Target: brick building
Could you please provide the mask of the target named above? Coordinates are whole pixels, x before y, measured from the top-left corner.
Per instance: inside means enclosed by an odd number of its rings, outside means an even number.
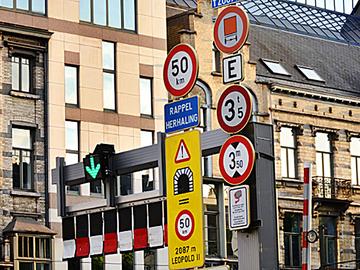
[[[97,143],[113,144],[117,152],[151,144],[156,141],[156,131],[163,129],[163,105],[168,99],[162,83],[162,65],[166,56],[166,10],[165,1],[109,0],[100,1],[90,0],[39,0],[11,1],[0,1],[1,57],[1,139],[0,220],[1,250],[0,269],[67,269],[67,262],[62,261],[63,254],[61,228],[61,220],[58,216],[56,186],[52,185],[51,169],[55,167],[55,157],[65,157],[66,164],[77,163],[86,154],[93,151]],[[120,186],[119,178],[118,194],[133,196],[157,190],[159,181],[151,169],[126,177]],[[103,202],[104,189],[101,182],[68,189],[68,207],[82,202],[98,204]],[[72,261],[68,269],[119,269],[121,264],[121,254]],[[145,252],[141,251],[127,255],[127,261],[140,269],[156,266],[156,256],[159,265],[163,264],[162,250]]]
[[[251,24],[248,41],[241,51],[244,57],[244,80],[241,84],[247,87],[253,96],[255,107],[253,114],[256,121],[274,125],[274,137],[278,218],[279,264],[281,269],[301,269],[301,240],[303,189],[303,165],[306,160],[312,163],[313,198],[313,220],[312,225],[319,235],[319,240],[311,245],[312,257],[312,268],[333,269],[356,269],[356,262],[360,257],[360,251],[358,243],[359,227],[359,208],[358,199],[360,123],[359,112],[359,82],[357,58],[360,52],[358,30],[360,25],[358,17],[328,10],[284,1],[243,1],[238,4],[248,12]],[[207,96],[211,103],[207,104],[203,101],[203,109],[208,112],[212,129],[218,128],[215,111],[218,98],[226,87],[222,82],[221,65],[222,54],[213,46],[213,23],[219,11],[211,8],[211,1],[204,0],[179,2],[168,0],[167,14],[168,30],[168,51],[179,42],[188,42],[198,51],[200,64],[199,77],[202,85],[207,87],[208,91],[197,90]],[[213,238],[214,247],[212,253],[207,248],[207,260],[211,261],[214,257],[224,260],[229,259],[223,236],[226,232],[225,226],[218,226],[217,232],[205,227],[208,238]],[[207,202],[215,211],[218,225],[223,223],[227,212],[222,206],[226,200],[225,196],[218,195],[211,198],[217,202]],[[212,179],[216,179],[220,176],[217,166],[217,158],[213,157]],[[357,14],[357,6],[352,13]],[[224,192],[225,186],[219,187]]]

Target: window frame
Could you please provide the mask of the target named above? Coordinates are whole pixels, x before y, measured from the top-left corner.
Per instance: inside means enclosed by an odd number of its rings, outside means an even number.
[[[325,81],[318,73],[314,68],[306,66],[300,65],[295,65],[296,67],[299,71],[307,80],[317,82],[321,82],[325,83]],[[310,70],[314,72],[315,73],[315,77],[308,76],[308,74],[303,70]]]
[[[262,58],[261,59],[261,60],[265,66],[267,70],[271,72],[273,74],[285,76],[291,77],[292,75],[287,70],[279,61],[275,60],[268,59]],[[284,70],[281,72],[277,72],[270,68],[270,66],[266,63],[270,63],[279,65],[280,68]]]
[[[322,175],[317,175],[318,177],[329,178],[333,178],[333,149],[331,141],[329,137],[330,135],[330,133],[326,132],[324,132],[318,131],[315,136],[319,133],[327,134],[328,138],[329,147],[329,151],[328,152],[326,151],[320,150],[316,148],[316,142],[315,144],[315,148],[316,154],[321,154],[321,165]],[[329,159],[330,165],[329,163],[330,171],[330,176],[325,176],[325,169],[324,163],[325,165],[324,158],[324,154],[329,155]],[[318,164],[315,165],[318,166]]]
[[[140,96],[140,98],[140,116],[145,117],[153,118],[154,116],[154,106],[153,97],[154,99],[153,92],[153,78],[144,76],[140,76],[140,78],[139,83],[142,79],[147,80],[151,81],[150,82],[150,110],[151,110],[150,114],[145,113],[141,111],[142,106],[141,100],[142,100]],[[141,96],[141,82],[140,84],[140,94]]]
[[[320,247],[320,251],[321,265],[328,265],[331,254],[328,253],[329,240],[333,240],[335,243],[335,250],[333,256],[334,254],[335,264],[333,265],[337,265],[338,246],[337,241],[337,237],[338,239],[337,233],[334,235],[326,234],[325,232],[325,228],[326,224],[321,221],[323,221],[322,218],[326,218],[330,219],[331,218],[334,223],[335,227],[335,232],[337,232],[337,222],[336,217],[330,216],[322,216],[319,221],[320,231],[320,241],[319,245]]]
[[[52,256],[53,248],[52,244],[53,245],[51,236],[41,235],[34,235],[18,234],[15,239],[17,248],[15,249],[17,260],[17,264],[20,265],[20,263],[29,263],[33,264],[33,269],[38,269],[35,267],[39,264],[46,264],[50,267],[48,268],[51,269]],[[37,257],[36,253],[36,240],[38,240],[39,239],[47,239],[49,244],[48,255],[50,255],[46,258],[47,257]],[[31,246],[28,241],[27,244],[28,252],[29,252],[32,244],[32,256],[25,257],[20,255],[19,251],[20,247],[20,241],[24,239],[25,237],[30,239],[31,237],[32,241]],[[22,244],[21,248],[24,248],[24,245]]]
[[[34,191],[35,187],[34,182],[34,172],[35,174],[34,165],[34,138],[33,129],[27,127],[17,126],[12,126],[11,132],[14,129],[28,130],[30,134],[30,149],[15,147],[13,145],[13,139],[15,138],[12,138],[12,157],[14,154],[14,150],[19,151],[20,151],[19,157],[20,161],[19,168],[19,182],[20,186],[15,188],[14,183],[14,174],[13,172],[12,179],[13,189],[15,190],[28,191]],[[29,166],[31,170],[30,177],[30,188],[24,188],[24,181],[21,166],[22,162],[23,164],[22,158],[23,154],[23,150],[30,153],[30,162]]]
[[[281,170],[281,177],[287,179],[291,179],[293,180],[298,178],[298,173],[297,164],[298,166],[297,157],[297,139],[296,135],[295,130],[293,127],[283,126],[280,130],[280,145],[281,153],[283,149],[285,149],[286,155],[286,176],[283,176],[282,173],[282,167]],[[284,127],[285,128],[291,129],[294,147],[286,146],[282,145],[281,137],[281,133]],[[294,154],[293,153],[294,157],[294,177],[290,177],[290,173],[289,156],[289,150],[293,150]],[[284,166],[283,160],[281,160],[281,166]]]
[[[80,105],[80,87],[79,78],[80,80],[79,71],[79,66],[76,65],[66,64],[64,66],[64,89],[65,101],[65,105],[71,107],[77,107],[77,109]],[[76,72],[76,103],[68,103],[66,99],[66,69],[67,67],[74,68],[75,68]]]
[[[106,21],[105,25],[97,24],[94,21],[94,0],[89,0],[90,4],[90,21],[82,20],[80,14],[81,4],[79,7],[79,19],[80,23],[83,23],[95,25],[99,27],[103,27],[110,28],[116,30],[124,31],[132,33],[138,33],[138,0],[133,0],[134,2],[134,30],[124,28],[124,13],[125,15],[124,8],[124,0],[120,0],[120,9],[121,7],[120,13],[121,19],[120,24],[121,24],[119,28],[115,27],[109,25],[109,0],[105,0],[105,21]]]
[[[15,54],[10,56],[11,68],[11,90],[23,93],[30,93],[28,94],[34,93],[33,82],[32,77],[33,79],[33,68],[34,64],[33,62],[34,60],[31,56],[19,54]],[[29,68],[29,72],[28,77],[29,75],[29,82],[28,80],[29,87],[28,91],[22,90],[22,76],[23,78],[22,66],[23,65],[22,61],[24,59],[28,60],[29,64],[28,63]],[[13,86],[13,82],[12,78],[13,74],[12,70],[13,64],[13,58],[18,58],[19,60],[18,66],[19,68],[19,72],[17,80],[18,81],[19,89],[14,89]]]
[[[33,11],[32,4],[33,0],[26,0],[28,3],[29,9],[25,9],[17,8],[17,0],[12,0],[12,7],[8,7],[2,6],[0,4],[0,8],[2,9],[6,9],[15,10],[18,12],[28,13],[35,14],[39,16],[47,16],[48,5],[48,1],[46,0],[44,0],[44,13]]]
[[[352,185],[359,186],[360,184],[360,155],[354,154],[351,153],[351,146],[350,144],[350,148],[351,166],[351,170],[355,169],[355,179],[353,179],[353,171],[352,174],[351,181]],[[355,161],[355,168],[352,167],[353,162],[353,158]],[[360,142],[360,137],[352,137],[351,140],[354,138],[358,139]]]
[[[102,74],[103,84],[102,88],[103,92],[103,100],[104,102],[104,96],[105,92],[104,89],[104,81],[105,77],[104,74],[110,74],[114,76],[114,109],[106,108],[105,107],[103,102],[103,109],[103,110],[107,112],[116,112],[118,111],[117,93],[117,57],[116,50],[117,52],[116,42],[109,41],[105,40],[102,40]],[[103,44],[105,43],[109,43],[113,44],[114,48],[113,52],[114,62],[114,68],[113,70],[105,68],[104,67],[104,55]]]
[[[79,121],[69,120],[65,120],[65,163],[66,161],[66,154],[77,154],[78,158],[77,157],[78,163],[80,160],[80,123]],[[69,149],[67,148],[66,141],[67,134],[66,133],[66,122],[75,122],[77,125],[77,144],[78,148],[77,150]],[[80,192],[79,186],[77,185],[75,186],[69,186],[67,190],[68,193],[72,193],[79,194]],[[69,165],[71,164],[66,164]]]
[[[301,244],[302,234],[302,215],[301,213],[293,212],[286,212],[284,216],[283,223],[284,223],[283,228],[284,240],[283,238],[284,244],[284,263],[285,267],[296,268],[301,267],[302,263],[302,251],[301,247],[302,243]],[[285,221],[288,214],[298,215],[297,216],[299,219],[299,231],[297,232],[291,232],[285,231]],[[298,237],[299,243],[298,250],[297,250],[299,258],[299,265],[295,265],[293,257],[294,257],[294,252],[297,252],[293,250],[293,238],[296,238],[294,237]],[[288,253],[290,254],[290,258],[289,259],[290,263],[288,266],[286,263],[286,254]],[[289,251],[286,250],[286,237],[289,237]]]

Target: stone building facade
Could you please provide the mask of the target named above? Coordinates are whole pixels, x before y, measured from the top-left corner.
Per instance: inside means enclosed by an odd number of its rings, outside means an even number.
[[[272,124],[274,128],[274,140],[278,221],[279,269],[301,269],[301,240],[303,193],[303,162],[310,162],[312,166],[313,200],[313,219],[312,226],[320,238],[314,244],[310,244],[312,253],[312,269],[357,269],[357,261],[360,257],[359,240],[359,214],[358,191],[359,169],[358,160],[360,131],[358,77],[355,73],[359,66],[355,59],[360,52],[358,45],[349,45],[345,37],[334,41],[324,37],[314,37],[306,33],[295,33],[290,29],[278,29],[280,27],[255,25],[252,20],[248,41],[241,50],[244,58],[244,81],[240,83],[252,93],[256,105],[253,114],[255,121]],[[211,91],[211,129],[218,128],[215,111],[218,98],[226,87],[222,82],[221,71],[221,60],[223,56],[213,45],[213,22],[220,11],[211,8],[211,1],[188,1],[184,4],[177,4],[168,0],[168,50],[178,42],[188,42],[198,51],[200,64],[199,78]],[[216,156],[212,160],[214,178],[220,177]],[[227,256],[219,249],[218,257],[226,260]],[[220,228],[216,235],[223,233]],[[218,244],[223,245],[218,237]],[[245,0],[242,8],[246,8]],[[256,12],[250,16],[256,17]],[[330,12],[329,17],[335,14]]]

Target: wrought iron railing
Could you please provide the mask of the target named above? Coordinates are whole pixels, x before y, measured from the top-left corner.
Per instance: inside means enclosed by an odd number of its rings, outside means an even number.
[[[351,180],[338,178],[318,176],[314,176],[312,179],[313,184],[314,196],[315,197],[321,198],[338,199],[347,199],[351,197],[352,193]]]

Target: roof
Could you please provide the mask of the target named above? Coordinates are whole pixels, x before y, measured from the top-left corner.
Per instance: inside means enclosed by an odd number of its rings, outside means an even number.
[[[47,227],[38,222],[34,219],[33,218],[21,217],[16,217],[3,229],[3,234],[16,233],[29,233],[34,234],[51,235],[55,235],[56,233]]]
[[[318,86],[333,89],[334,94],[339,94],[347,96],[355,96],[360,97],[360,61],[360,47],[321,39],[260,26],[251,25],[249,36],[249,40],[251,44],[250,51],[250,61],[257,61],[257,76],[279,79],[284,81]],[[292,75],[290,76],[279,75],[271,73],[260,59],[266,59],[279,61],[284,68]],[[313,81],[305,78],[296,67],[296,65],[304,66],[312,68],[324,79],[324,82]]]
[[[166,0],[167,5],[177,6],[177,7],[194,9],[197,8],[197,0]]]

